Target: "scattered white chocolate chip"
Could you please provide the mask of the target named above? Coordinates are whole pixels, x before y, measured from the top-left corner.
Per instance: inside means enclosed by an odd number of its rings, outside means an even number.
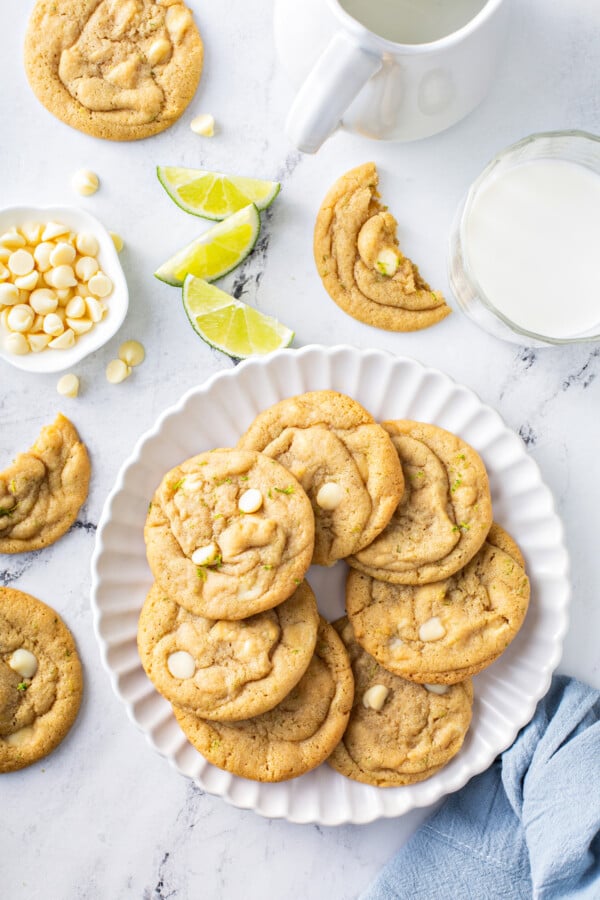
[[[172,676],[179,679],[187,679],[192,677],[195,673],[196,667],[193,657],[186,651],[177,651],[170,654],[167,660],[167,666]]]
[[[88,332],[93,328],[94,324],[92,320],[88,318],[73,318],[67,317],[65,321],[68,327],[72,329],[74,333],[78,336]]]
[[[16,249],[25,246],[27,242],[25,238],[15,230],[4,233],[0,237],[0,245],[7,248]]]
[[[389,695],[390,691],[385,685],[379,684],[375,684],[368,689],[364,694],[362,700],[363,706],[368,709],[372,709],[376,711],[381,711]]]
[[[438,695],[442,695],[447,693],[449,689],[449,685],[433,684],[424,684],[424,687],[430,692]]]
[[[103,316],[103,305],[94,297],[90,296],[84,298],[88,314],[93,323],[97,323],[100,322]]]
[[[97,297],[102,298],[107,297],[112,292],[113,286],[111,279],[102,272],[99,272],[91,277],[88,282],[88,288],[91,294]]]
[[[211,542],[210,544],[196,549],[192,555],[191,558],[192,563],[199,566],[209,566],[215,563],[220,557],[219,547],[215,542]]]
[[[75,266],[75,272],[80,281],[87,282],[99,271],[99,265],[97,259],[91,256],[82,256],[77,262]]]
[[[380,274],[390,277],[394,276],[398,268],[400,257],[398,252],[390,247],[385,249],[381,250],[375,262],[375,265]]]
[[[65,309],[66,316],[75,319],[81,318],[85,316],[87,309],[85,301],[81,296],[75,296],[67,301]]]
[[[5,337],[4,344],[5,349],[10,353],[16,355],[24,355],[28,353],[30,348],[27,340],[23,334],[18,332],[12,332]]]
[[[30,332],[27,337],[31,351],[35,353],[40,352],[46,348],[52,339],[52,336],[45,333],[32,333]]]
[[[67,328],[58,336],[52,339],[48,344],[49,348],[62,350],[71,348],[75,343],[75,334],[73,330],[69,328]]]
[[[82,232],[76,235],[75,244],[78,252],[83,256],[89,256],[96,257],[99,251],[99,245],[97,239],[92,233]]]
[[[55,247],[55,243],[48,241],[39,243],[35,248],[33,254],[38,270],[43,273],[51,269],[50,256]]]
[[[10,284],[0,284],[0,305],[11,306],[18,304],[20,297],[19,289],[14,284],[8,283]]]
[[[77,375],[70,373],[62,376],[59,380],[56,388],[58,393],[63,396],[70,398],[76,398],[79,392],[80,382]]]
[[[44,315],[55,312],[58,305],[58,299],[55,291],[48,288],[40,288],[32,292],[29,299],[30,306],[38,314]]]
[[[37,222],[29,222],[20,226],[20,231],[30,245],[36,245],[40,240],[42,229],[41,223]]]
[[[19,276],[27,275],[33,271],[35,263],[33,255],[24,249],[16,249],[11,255],[8,260],[8,268],[14,275]]]
[[[62,264],[53,268],[45,274],[45,280],[53,287],[59,289],[74,287],[77,283],[74,271],[71,265],[66,264]]]
[[[112,240],[116,250],[118,254],[121,252],[124,246],[124,242],[122,237],[116,232],[110,231],[109,234]]]
[[[44,318],[43,329],[45,333],[54,337],[60,335],[64,330],[63,322],[60,316],[55,312],[47,314]]]
[[[318,506],[323,509],[329,511],[336,509],[342,501],[343,495],[342,489],[336,482],[327,482],[321,486],[317,494],[316,501]]]
[[[27,332],[33,323],[35,316],[33,311],[27,304],[18,304],[11,307],[8,314],[7,321],[8,327],[15,332]]]
[[[82,169],[74,173],[71,180],[71,185],[76,192],[83,196],[89,196],[95,194],[99,187],[99,178],[92,170]]]
[[[210,137],[214,136],[215,130],[215,122],[214,117],[210,114],[201,114],[192,119],[190,126],[191,130],[196,134],[202,136]]]
[[[43,243],[54,240],[55,238],[70,234],[70,228],[62,223],[54,222],[48,222],[45,227],[41,237]]]
[[[40,277],[38,272],[35,270],[26,275],[15,277],[14,282],[15,286],[21,290],[27,291],[29,292],[35,290],[38,284],[39,278]]]
[[[145,358],[145,351],[143,345],[137,341],[133,340],[129,340],[120,345],[118,357],[129,366],[134,367],[141,364]]]
[[[8,664],[12,670],[16,672],[24,678],[32,678],[36,673],[38,666],[38,662],[36,656],[31,652],[23,648],[14,651],[8,660]]]
[[[257,489],[247,489],[240,497],[238,501],[238,507],[241,512],[246,513],[253,513],[259,510],[263,503],[263,497],[261,492]]]
[[[71,265],[74,261],[76,257],[76,250],[71,244],[63,241],[57,243],[50,253],[50,263],[53,268],[61,265]]]
[[[446,630],[438,617],[432,617],[422,624],[419,629],[419,637],[421,641],[428,642],[439,640],[445,636]]]
[[[117,384],[123,382],[131,373],[131,368],[128,366],[120,359],[115,359],[110,361],[106,369],[106,379],[112,384]]]

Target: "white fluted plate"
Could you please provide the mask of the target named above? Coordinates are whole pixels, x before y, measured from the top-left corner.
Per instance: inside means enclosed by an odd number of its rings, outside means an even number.
[[[520,439],[469,389],[411,359],[347,347],[308,346],[300,350],[283,350],[223,372],[185,394],[139,441],[121,470],[103,511],[94,554],[92,599],[95,627],[105,668],[132,721],[143,731],[151,745],[183,774],[196,780],[200,787],[236,806],[296,822],[329,825],[366,823],[381,817],[399,816],[414,808],[426,806],[464,785],[471,777],[487,768],[498,754],[512,743],[519,729],[531,719],[538,700],[544,695],[560,658],[569,601],[568,560],[561,523],[555,511],[552,496]],[[500,659],[476,678],[473,723],[462,749],[449,765],[425,782],[398,788],[377,788],[353,782],[323,765],[309,774],[282,784],[260,784],[230,774],[210,765],[187,741],[176,722],[169,704],[156,692],[142,669],[136,649],[137,618],[152,579],[146,561],[143,530],[148,504],[164,473],[187,457],[217,446],[233,446],[259,411],[287,396],[318,389],[332,389],[352,395],[378,419],[408,418],[434,423],[459,435],[479,451],[488,469],[496,520],[513,535],[524,553],[532,586],[531,606],[520,634]],[[313,568],[308,575],[324,615],[332,620],[343,613],[344,562],[330,569]]]

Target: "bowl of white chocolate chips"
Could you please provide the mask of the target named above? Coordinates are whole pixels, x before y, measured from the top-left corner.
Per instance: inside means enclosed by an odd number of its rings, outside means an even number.
[[[126,315],[128,306],[128,288],[113,240],[101,223],[87,212],[76,208],[46,208],[18,207],[0,211],[0,356],[18,368],[32,372],[49,373],[65,370],[102,346],[118,331]]]

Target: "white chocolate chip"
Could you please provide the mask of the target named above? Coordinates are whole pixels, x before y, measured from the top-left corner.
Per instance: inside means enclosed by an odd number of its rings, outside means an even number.
[[[238,501],[238,507],[241,512],[246,513],[253,513],[259,510],[263,503],[263,497],[260,491],[256,489],[247,489],[241,496]]]
[[[75,345],[75,334],[73,330],[69,328],[67,328],[58,336],[52,339],[47,346],[52,349],[62,350],[69,349]]]
[[[20,297],[19,289],[15,285],[8,283],[10,284],[0,284],[0,305],[11,306],[18,304]]]
[[[170,654],[167,660],[167,666],[172,676],[178,679],[189,679],[195,674],[196,666],[193,658],[187,651],[177,651]]]
[[[8,352],[15,355],[26,355],[29,351],[29,345],[27,340],[23,334],[18,332],[12,332],[5,337],[4,342],[4,346],[7,351]]]
[[[51,269],[50,256],[56,245],[52,242],[48,241],[38,244],[35,248],[33,255],[39,271],[43,273]]]
[[[26,275],[20,276],[14,278],[14,283],[20,290],[31,291],[35,290],[38,284],[39,278],[40,277],[38,272],[35,270]]]
[[[103,307],[95,297],[90,296],[83,298],[86,305],[88,314],[93,323],[97,323],[100,322],[103,316]]]
[[[34,731],[33,726],[26,726],[8,735],[7,735],[2,738],[8,745],[18,747],[29,741],[33,737]]]
[[[73,330],[74,333],[79,336],[91,330],[94,324],[90,318],[72,318],[66,317],[66,325]]]
[[[394,636],[390,640],[388,644],[390,651],[395,654],[400,650],[400,648],[404,646],[404,642],[398,637]]]
[[[47,314],[44,318],[43,329],[45,333],[54,337],[60,335],[64,330],[63,322],[60,316],[56,312]]]
[[[3,262],[0,262],[0,281],[4,281],[6,280],[10,277],[10,273],[9,269],[5,266]]]
[[[204,480],[200,476],[196,475],[197,476],[185,476],[182,487],[186,493],[202,492],[204,485]]]
[[[8,326],[12,331],[24,333],[28,331],[33,323],[35,316],[33,311],[27,304],[17,304],[10,309],[7,319]]]
[[[42,234],[42,242],[52,241],[56,238],[64,235],[68,235],[70,231],[69,227],[63,224],[55,222],[48,222],[46,225]]]
[[[75,243],[77,250],[82,256],[89,256],[96,257],[99,251],[99,244],[96,238],[92,233],[83,232],[76,235]]]
[[[83,196],[89,196],[95,194],[99,187],[99,179],[97,175],[90,170],[82,169],[74,173],[71,180],[71,185],[76,192]]]
[[[390,691],[385,685],[379,684],[375,684],[368,689],[364,694],[362,700],[363,706],[368,709],[372,709],[376,711],[381,711],[389,695]]]
[[[444,637],[446,633],[446,630],[438,617],[432,617],[422,624],[419,629],[419,637],[422,642],[430,642],[438,640]]]
[[[115,359],[110,361],[106,369],[106,379],[112,384],[117,384],[123,382],[131,373],[131,368],[125,364],[121,359]]]
[[[141,364],[145,358],[145,351],[143,345],[137,341],[133,340],[129,340],[120,345],[118,357],[129,366],[134,367]]]
[[[165,17],[165,23],[172,41],[177,44],[181,41],[185,32],[192,23],[192,16],[189,10],[178,3],[176,6],[170,6],[167,10]]]
[[[41,333],[43,330],[43,322],[44,316],[40,314],[36,314],[32,325],[29,330],[29,334]]]
[[[47,288],[41,288],[33,291],[30,297],[29,302],[33,310],[37,313],[43,315],[55,312],[58,305],[58,299],[55,291]]]
[[[430,692],[438,695],[442,695],[447,693],[449,689],[449,685],[433,684],[424,684],[424,687]]]
[[[8,260],[8,267],[13,274],[19,276],[26,275],[33,271],[35,263],[33,255],[24,249],[16,249],[11,255]]]
[[[220,557],[220,553],[218,545],[214,542],[211,542],[210,544],[196,549],[191,556],[192,563],[199,566],[209,566],[214,564]]]
[[[95,257],[87,256],[82,256],[77,262],[75,266],[75,271],[78,278],[83,282],[87,282],[99,271],[99,265],[97,260]]]
[[[395,249],[389,248],[381,250],[375,262],[375,266],[380,274],[390,277],[393,277],[397,271],[400,259],[399,253]]]
[[[124,246],[124,242],[122,237],[116,232],[110,231],[109,234],[112,240],[116,250],[118,254],[121,252]]]
[[[38,222],[30,222],[23,224],[20,228],[20,230],[27,242],[31,245],[36,245],[40,240],[42,229],[43,226]]]
[[[27,242],[24,237],[15,230],[4,233],[0,237],[0,245],[7,248],[16,249],[25,246]]]
[[[170,42],[164,38],[159,38],[152,43],[146,55],[149,64],[152,66],[160,65],[168,61],[171,56],[172,50],[172,46]]]
[[[52,336],[44,333],[32,333],[30,332],[27,337],[31,351],[35,353],[40,352],[46,348],[52,339]]]
[[[74,287],[77,283],[72,265],[63,264],[51,269],[51,270],[45,274],[45,280],[53,287],[59,289]]]
[[[112,292],[113,286],[111,279],[102,272],[99,272],[91,277],[88,282],[88,288],[91,294],[97,297],[102,298],[107,297]]]
[[[38,662],[36,656],[31,652],[23,648],[20,648],[13,652],[7,663],[12,670],[16,672],[24,678],[32,678],[36,673],[38,666]]]
[[[85,316],[87,309],[85,301],[81,296],[73,296],[67,303],[65,310],[66,316],[75,319],[81,318]]]
[[[75,289],[76,294],[84,298],[91,296],[89,290],[85,284],[79,283]]]
[[[60,395],[71,398],[75,398],[78,396],[80,384],[79,378],[74,374],[70,373],[62,376],[57,383],[57,391]]]
[[[323,509],[328,511],[336,509],[342,501],[343,495],[342,489],[336,482],[327,482],[321,486],[317,494],[316,501],[318,506]]]
[[[74,261],[76,257],[76,250],[71,244],[63,241],[57,243],[50,253],[50,263],[52,267],[55,267],[63,265],[71,265]]]
[[[215,122],[214,117],[210,114],[201,114],[192,119],[190,126],[191,130],[196,134],[202,136],[210,137],[214,136],[215,130]]]
[[[73,292],[74,288],[62,288],[56,290],[56,294],[58,299],[58,303],[59,307],[66,308],[70,299],[74,296]]]

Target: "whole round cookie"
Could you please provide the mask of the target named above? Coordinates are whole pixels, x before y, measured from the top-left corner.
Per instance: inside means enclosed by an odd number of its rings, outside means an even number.
[[[290,596],[301,582],[310,564],[314,543],[314,522],[310,502],[298,481],[277,462],[254,451],[230,449],[217,449],[191,458],[168,472],[164,477],[151,502],[145,528],[148,561],[155,579],[167,596],[177,598],[177,603],[194,614],[212,619],[241,619],[272,608]]]
[[[472,718],[473,687],[470,680],[448,687],[431,686],[433,690],[397,677],[377,664],[357,643],[351,625],[345,617],[333,623],[349,653],[355,682],[354,702],[347,728],[340,743],[328,759],[329,766],[353,780],[381,787],[390,787],[412,784],[429,778],[449,762],[461,748]]]
[[[319,618],[315,597],[307,582],[303,582],[291,597],[275,608],[243,620],[212,620],[196,616],[168,598],[155,583],[151,588],[141,612],[138,630],[138,648],[145,671],[159,692],[174,704],[206,719],[224,721],[245,719],[262,714],[279,704],[298,682],[310,663],[316,642]]]
[[[72,127],[96,137],[120,141],[144,138],[165,130],[180,117],[193,97],[202,71],[203,45],[190,10],[179,0],[38,0],[30,16],[25,42],[24,58],[27,77],[36,96],[51,113]]]
[[[63,740],[77,716],[82,694],[82,669],[73,638],[69,630],[55,611],[32,596],[12,588],[0,587],[0,773],[11,772],[25,767],[48,755]]]
[[[379,201],[377,168],[370,162],[349,171],[338,180],[329,191],[318,213],[314,235],[314,255],[318,272],[329,295],[346,313],[367,324],[388,330],[406,332],[426,328],[444,319],[451,311],[440,292],[431,290],[413,263],[401,253],[397,238],[397,221]]]
[[[90,463],[87,451],[72,423],[60,413],[53,424],[43,428],[34,445],[29,451],[19,454],[8,468],[0,473],[0,553],[12,554],[40,549],[52,544],[67,532],[76,519],[79,510],[87,497],[90,477]]]
[[[512,539],[498,526],[494,524],[483,546],[465,568],[443,581],[420,586],[396,585],[379,581],[358,572],[350,572],[346,588],[346,608],[358,642],[387,669],[404,678],[421,683],[453,684],[484,669],[497,659],[518,633],[526,615],[530,594],[530,587],[520,551]]]
[[[278,782],[302,775],[322,763],[338,743],[346,727],[353,699],[353,678],[347,653],[339,637],[329,624],[321,619],[314,656],[304,676],[282,702],[272,710],[260,716],[235,723],[208,722],[174,706],[175,716],[190,742],[209,762],[236,775],[263,782]]]
[[[333,391],[314,391],[283,400],[259,414],[237,445],[242,448],[257,450],[277,460],[298,478],[311,501],[315,518],[315,548],[313,562],[322,565],[330,565],[371,543],[388,523],[404,489],[401,467],[390,438],[363,407],[351,398]]]
[[[483,462],[474,449],[455,435],[433,425],[406,420],[384,422],[383,426],[389,434],[398,454],[404,474],[405,491],[386,529],[368,546],[347,560],[351,566],[379,580],[399,584],[422,584],[442,580],[462,568],[481,547],[492,524],[493,516],[488,477]]]

